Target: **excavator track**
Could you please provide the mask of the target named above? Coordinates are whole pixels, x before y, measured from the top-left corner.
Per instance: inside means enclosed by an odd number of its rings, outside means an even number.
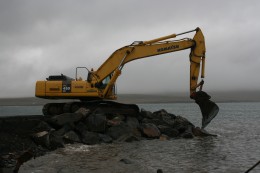
[[[45,105],[44,106],[42,110],[43,114],[44,115],[48,117],[64,113],[73,113],[79,109],[79,108],[83,107],[90,110],[91,112],[95,111],[96,112],[110,114],[114,114],[131,115],[135,115],[139,113],[139,108],[137,105],[133,104],[128,104],[120,103],[112,101],[103,101],[97,100],[99,101],[80,101],[76,102],[60,103],[49,103]]]
[[[48,103],[44,105],[42,111],[43,115],[50,116],[57,115],[63,113],[63,109],[64,103]]]

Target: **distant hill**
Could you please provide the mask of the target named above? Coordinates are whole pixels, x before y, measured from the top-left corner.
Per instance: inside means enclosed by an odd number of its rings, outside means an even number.
[[[165,93],[161,94],[152,94],[154,95],[148,94],[120,94],[119,93],[117,102],[128,103],[134,103],[138,104],[143,103],[165,103],[186,102],[193,102],[189,97],[189,93]],[[212,100],[216,102],[256,102],[260,101],[260,91],[226,91],[224,92],[208,92],[212,97],[211,101]],[[25,98],[0,98],[0,106],[21,105],[44,105],[45,103],[52,102],[70,102],[73,100],[49,100],[32,97],[27,97]]]

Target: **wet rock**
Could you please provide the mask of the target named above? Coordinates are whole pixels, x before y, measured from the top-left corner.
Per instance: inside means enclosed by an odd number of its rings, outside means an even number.
[[[157,172],[158,173],[163,173],[162,169],[158,169]]]
[[[105,134],[99,134],[99,135],[101,142],[108,143],[112,143],[113,141],[113,139],[109,136]]]
[[[74,125],[72,124],[65,124],[63,127],[55,131],[53,131],[53,134],[57,136],[62,136],[66,133],[73,129],[74,127]]]
[[[143,123],[150,124],[148,123],[153,124],[157,125],[155,126],[164,125],[169,125],[162,120],[157,118],[152,119],[144,118],[142,122]]]
[[[169,126],[161,125],[159,125],[157,126],[161,133],[166,135],[170,137],[178,137],[179,135],[179,131]]]
[[[15,119],[11,118],[0,120],[0,128],[1,144],[0,142],[1,153],[7,153],[11,150],[20,151],[30,147],[39,148],[39,146],[47,150],[42,153],[64,147],[64,143],[69,143],[80,142],[84,144],[93,145],[93,144],[117,142],[128,142],[137,141],[144,138],[154,139],[154,137],[163,141],[174,137],[191,138],[195,136],[201,137],[208,136],[215,136],[198,127],[196,127],[185,118],[180,116],[176,116],[162,109],[153,113],[142,109],[139,113],[131,114],[108,112],[109,107],[90,111],[84,108],[80,109],[74,113],[67,113],[54,116],[50,118],[42,117],[28,117],[24,118],[16,117]],[[2,161],[0,157],[0,164],[4,164],[6,167],[12,163]],[[122,162],[126,162],[123,159]]]
[[[126,117],[124,115],[118,114],[110,114],[108,118],[107,116],[107,125],[110,126],[117,126],[121,124],[121,123],[125,121]]]
[[[126,119],[126,124],[132,129],[138,129],[140,127],[139,120],[138,122],[137,118],[128,116]]]
[[[186,131],[191,127],[194,127],[194,125],[185,118],[181,116],[176,116],[173,126],[174,129],[178,130],[180,134],[185,132]]]
[[[45,131],[41,132],[39,132],[35,134],[32,135],[32,137],[33,139],[36,144],[49,149],[50,150],[54,150],[58,148],[64,147],[64,143],[62,137],[63,136],[55,135],[54,131],[49,132]]]
[[[141,117],[151,119],[155,118],[153,116],[153,113],[149,111],[144,110],[146,109],[141,109],[140,113],[139,113]]]
[[[47,147],[48,149],[53,150],[60,148],[64,148],[64,145],[63,136],[56,135],[52,132],[50,132],[49,137],[49,145]]]
[[[85,133],[83,132],[87,131],[87,129],[86,125],[82,122],[80,122],[76,124],[74,130],[80,134]]]
[[[169,140],[171,138],[169,136],[162,134],[161,135],[159,138],[161,141]]]
[[[49,131],[54,130],[49,124],[44,121],[42,121],[33,129],[33,132],[37,133],[35,132]]]
[[[83,118],[84,118],[84,115],[80,113],[65,113],[63,114],[58,115],[51,117],[53,118],[48,119],[48,122],[52,124],[52,125],[56,127],[60,127],[66,124],[72,124],[79,121]]]
[[[98,133],[87,131],[86,131],[82,133],[81,136],[81,141],[85,144],[91,145],[98,144],[101,142],[100,138]]]
[[[107,131],[107,135],[108,135],[114,139],[118,139],[120,137],[124,135],[131,135],[131,131],[132,131],[130,127],[124,122],[123,122],[118,125],[110,127]]]
[[[77,133],[71,130],[71,131],[68,132],[63,135],[63,139],[64,139],[66,143],[70,143],[79,142],[77,143],[81,142],[81,141]]]
[[[153,118],[162,119],[166,117],[173,118],[171,117],[172,115],[174,119],[176,117],[172,114],[169,114],[166,110],[162,109],[161,110],[153,112],[152,116]]]
[[[120,162],[127,164],[132,164],[133,162],[131,160],[127,159],[121,159]]]
[[[49,144],[50,144],[49,137],[49,132],[47,131],[41,131],[43,132],[39,132],[37,133],[32,135],[32,138],[34,142],[38,145],[40,145],[40,146],[48,148]]]
[[[141,139],[139,137],[135,136],[132,134],[123,134],[125,135],[121,135],[117,140],[116,138],[116,142],[129,142],[138,141]]]
[[[161,134],[160,130],[156,127],[157,126],[151,123],[145,123],[144,125],[143,123],[141,128],[143,133],[146,137],[153,138],[159,138],[159,137]]]
[[[75,113],[78,113],[83,115],[83,117],[87,117],[89,115],[90,111],[90,110],[83,107],[79,108]]]
[[[191,126],[191,125],[186,128],[186,129],[181,135],[182,138],[190,139],[194,137],[193,134],[192,130],[193,126]]]
[[[83,122],[79,122],[75,127],[75,130],[79,135],[81,139],[81,142],[85,144],[93,145],[99,143],[100,143],[100,138],[98,134],[99,133],[88,131],[87,127]]]
[[[86,119],[85,123],[87,127],[88,130],[91,131],[96,132],[100,132],[104,133],[106,130],[107,123],[106,116],[103,114],[92,114]]]

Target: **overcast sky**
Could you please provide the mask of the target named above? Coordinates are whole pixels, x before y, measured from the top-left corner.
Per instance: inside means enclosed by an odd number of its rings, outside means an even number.
[[[148,40],[174,33],[179,33],[200,27],[205,35],[207,51],[206,56],[206,75],[204,89],[208,91],[253,90],[260,90],[260,53],[260,0],[247,1],[243,0],[216,1],[200,0],[185,0],[181,1],[173,0],[133,0],[129,1],[119,0],[100,1],[96,0],[91,1],[79,0],[43,0],[0,0],[0,75],[1,79],[0,86],[0,98],[7,97],[13,97],[34,96],[35,82],[39,80],[43,80],[50,75],[57,75],[62,73],[75,78],[75,67],[80,66],[97,69],[116,49],[132,43],[133,41]],[[146,93],[179,92],[189,92],[189,50],[132,61],[125,66],[117,83],[118,93]],[[192,33],[185,37],[193,37]]]

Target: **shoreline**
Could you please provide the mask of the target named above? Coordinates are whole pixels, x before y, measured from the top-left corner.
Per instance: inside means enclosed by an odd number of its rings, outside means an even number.
[[[144,104],[167,103],[193,103],[194,101],[190,99],[187,93],[170,93],[168,94],[153,95],[145,94],[119,94],[117,100],[114,101],[124,103],[140,104]],[[208,92],[212,97],[212,101],[219,103],[236,102],[260,102],[260,92],[230,92],[216,93],[212,92],[212,93]],[[72,99],[63,99],[59,100],[55,99],[44,99],[33,97],[22,97],[20,98],[0,98],[0,106],[41,106],[47,103],[53,102],[55,102],[53,103],[79,101],[78,100]]]

